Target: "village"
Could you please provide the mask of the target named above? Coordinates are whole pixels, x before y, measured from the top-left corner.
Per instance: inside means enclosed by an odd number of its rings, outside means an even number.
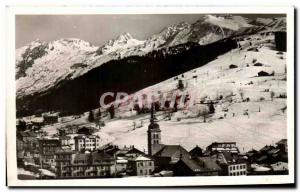
[[[236,141],[221,142],[215,141],[203,149],[197,145],[189,151],[180,145],[165,145],[161,137],[161,131],[159,123],[156,117],[154,104],[152,104],[150,115],[150,121],[147,131],[147,150],[142,151],[138,149],[133,145],[125,146],[120,146],[109,143],[105,145],[101,144],[99,135],[93,133],[97,131],[95,127],[86,127],[70,126],[66,128],[57,130],[58,134],[54,137],[50,138],[39,128],[46,124],[50,125],[58,122],[58,118],[57,114],[48,114],[41,117],[39,122],[30,122],[19,121],[17,127],[17,157],[19,173],[19,179],[54,179],[77,178],[106,178],[138,176],[155,177],[188,176],[235,176],[258,175],[269,175],[288,174],[288,152],[287,139],[278,140],[275,145],[267,145],[260,149],[253,149],[246,152],[241,152]]]

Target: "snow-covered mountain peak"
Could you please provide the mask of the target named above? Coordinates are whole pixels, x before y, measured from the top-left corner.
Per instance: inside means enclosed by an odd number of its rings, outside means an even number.
[[[144,41],[138,40],[134,38],[127,32],[120,35],[115,39],[111,40],[109,40],[106,44],[99,48],[101,50],[100,53],[103,54],[107,54],[123,49],[129,49],[130,47],[134,47],[138,45],[140,45],[144,43]]]
[[[88,42],[74,38],[65,38],[50,42],[46,42],[38,40],[34,41],[27,45],[16,50],[16,67],[17,93],[19,97],[47,90],[65,80],[66,79],[73,79],[82,75],[90,70],[99,66],[109,61],[136,55],[142,56],[155,50],[165,49],[163,53],[174,53],[168,48],[187,43],[197,43],[201,45],[206,45],[222,39],[240,35],[266,31],[271,31],[286,30],[286,23],[285,18],[259,19],[250,22],[247,18],[241,16],[231,15],[206,15],[200,17],[198,21],[191,23],[183,22],[166,27],[158,33],[153,35],[145,40],[141,40],[135,39],[130,33],[124,33],[112,40],[107,41],[107,43],[100,47],[93,46]]]
[[[54,49],[59,50],[69,51],[74,50],[91,51],[95,51],[97,48],[90,43],[86,41],[80,39],[74,38],[63,38],[65,39],[61,39],[54,41],[50,42],[49,45],[49,49],[52,50]]]
[[[178,24],[174,24],[162,30],[158,35],[161,36],[166,40],[171,37],[182,31],[190,28],[190,24],[186,22],[182,22]]]
[[[252,26],[249,22],[247,18],[240,16],[221,16],[209,15],[205,15],[204,18],[204,22],[221,27],[236,31],[240,29],[241,28],[250,27]]]
[[[124,41],[125,42],[131,39],[134,39],[130,33],[126,32],[127,33],[124,33],[120,35],[116,38],[116,41]]]

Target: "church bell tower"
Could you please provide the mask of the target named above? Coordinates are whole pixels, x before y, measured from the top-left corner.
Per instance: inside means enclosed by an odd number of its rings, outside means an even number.
[[[148,155],[150,156],[154,155],[157,151],[161,149],[162,146],[161,141],[161,131],[159,125],[155,116],[155,111],[154,106],[152,103],[151,109],[151,113],[150,124],[149,124],[147,133],[148,137]]]

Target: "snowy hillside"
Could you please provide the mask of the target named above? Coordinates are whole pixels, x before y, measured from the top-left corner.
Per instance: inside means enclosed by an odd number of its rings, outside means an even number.
[[[236,49],[219,57],[219,58],[202,67],[187,72],[177,78],[182,80],[185,87],[182,92],[177,89],[178,81],[173,78],[142,90],[136,94],[151,93],[170,93],[177,91],[179,95],[193,95],[197,98],[191,107],[183,107],[177,112],[173,113],[170,121],[167,117],[167,113],[163,111],[156,112],[162,132],[162,142],[166,144],[180,144],[189,149],[197,145],[203,148],[213,142],[218,141],[236,141],[242,152],[253,148],[258,149],[266,145],[287,137],[287,126],[285,108],[286,110],[286,74],[285,69],[286,65],[285,54],[274,50],[274,37],[270,36],[260,40],[256,40],[259,36],[251,36],[251,39],[244,43],[242,50]],[[133,144],[142,150],[147,149],[147,127],[149,123],[149,114],[137,115],[123,105],[117,115],[120,119],[109,121],[102,131],[115,138],[114,143],[120,145],[126,145]],[[198,113],[207,106],[200,101],[209,101],[211,100],[217,101],[214,105],[216,112],[204,121],[204,117]],[[259,71],[265,71],[269,73],[274,72],[274,76],[257,77]],[[133,130],[133,122],[141,127]],[[236,65],[238,68],[229,68],[230,65]],[[262,66],[256,65],[261,62]],[[249,47],[249,42],[253,43]]]
[[[189,71],[185,73],[139,91],[136,95],[155,93],[159,95],[153,100],[158,101],[160,94],[171,95],[176,92],[177,96],[190,95],[191,105],[178,106],[178,111],[170,114],[168,109],[161,107],[156,114],[162,133],[162,144],[180,144],[189,150],[196,145],[204,148],[213,142],[232,141],[236,142],[242,153],[251,149],[258,149],[267,144],[271,144],[287,136],[286,105],[286,53],[275,51],[274,35],[252,35],[239,42],[241,48],[234,49],[201,67]],[[136,110],[132,110],[133,105],[129,105],[132,99],[131,95],[124,101],[116,101],[115,118],[110,119],[108,114],[102,116],[106,124],[98,133],[106,143],[110,142],[120,146],[133,145],[142,151],[147,150],[147,130],[149,123],[149,113],[138,114]],[[91,124],[86,122],[87,114],[81,118],[67,123],[58,124],[63,127],[67,124]],[[203,115],[209,101],[214,101],[215,113]],[[56,133],[53,127],[44,128],[50,135]],[[179,91],[178,86],[179,79],[183,82],[184,88]],[[268,72],[269,76],[257,76],[260,71]]]
[[[259,20],[253,24],[246,18],[238,16],[218,16],[208,15],[200,18],[197,22],[192,24],[184,23],[175,24],[164,29],[159,33],[152,36],[145,40],[139,40],[135,39],[128,33],[123,34],[114,40],[108,41],[105,45],[98,47],[79,39],[62,39],[48,43],[48,42],[35,41],[26,46],[20,48],[16,50],[16,68],[17,90],[17,98],[22,98],[24,96],[46,91],[58,85],[64,81],[77,78],[94,68],[98,67],[103,64],[111,60],[118,59],[134,55],[144,55],[154,50],[165,48],[189,42],[194,42],[203,45],[208,44],[233,35],[237,35],[243,33],[245,29],[252,30],[258,30],[260,25],[267,26],[273,30],[277,28],[284,28],[285,22],[283,19],[279,20]]]

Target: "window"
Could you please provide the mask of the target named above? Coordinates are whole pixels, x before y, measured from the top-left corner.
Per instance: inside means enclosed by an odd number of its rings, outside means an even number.
[[[232,170],[235,170],[235,166],[231,167],[234,169]]]
[[[230,166],[229,169],[232,170],[232,166]]]
[[[152,162],[149,162],[149,166],[152,166]]]
[[[143,170],[140,170],[140,174],[143,174]]]

